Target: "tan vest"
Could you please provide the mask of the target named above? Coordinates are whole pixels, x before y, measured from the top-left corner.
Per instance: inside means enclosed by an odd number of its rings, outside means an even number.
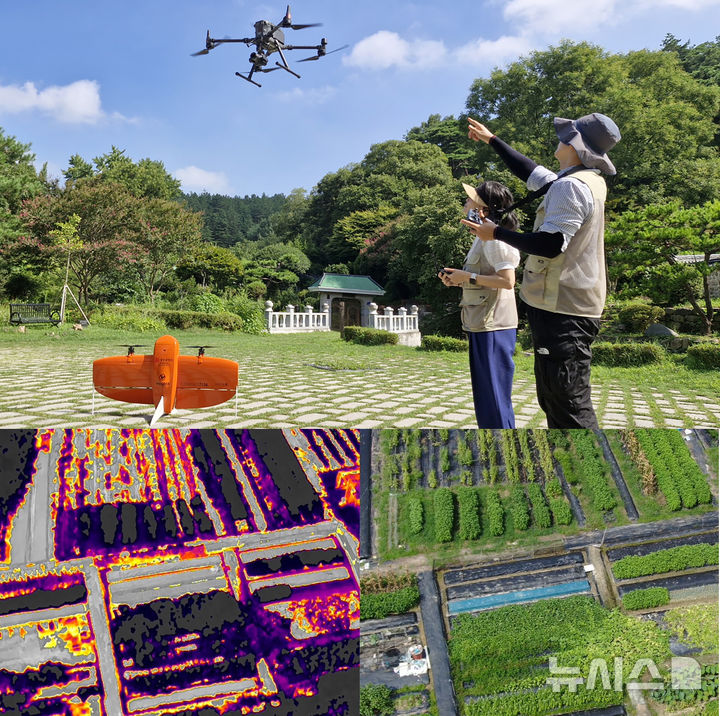
[[[484,332],[516,328],[518,323],[517,309],[514,289],[498,289],[483,287],[464,286],[460,305],[463,330],[470,332]],[[469,254],[462,269],[482,275],[491,275],[496,273],[481,250],[475,263],[469,263]]]
[[[595,172],[582,170],[571,176],[583,182],[590,188],[593,198],[593,211],[571,239],[566,250],[553,259],[530,255],[526,261],[520,293],[522,300],[530,306],[556,313],[595,318],[601,317],[606,297],[606,268],[604,250],[604,208],[607,190],[604,179]],[[545,213],[545,197],[538,208],[533,231],[537,231],[544,221]]]

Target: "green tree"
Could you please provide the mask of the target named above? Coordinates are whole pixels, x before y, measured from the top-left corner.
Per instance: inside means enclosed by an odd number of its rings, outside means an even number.
[[[134,206],[136,217],[131,239],[137,248],[132,265],[137,281],[150,301],[154,304],[159,288],[173,273],[176,264],[186,253],[191,252],[201,242],[201,216],[181,206],[176,202],[157,198],[136,201]]]
[[[667,293],[669,289],[677,288],[691,304],[694,312],[703,320],[707,333],[711,333],[714,311],[710,294],[708,278],[713,268],[710,262],[711,255],[720,253],[720,199],[687,209],[677,202],[650,205],[638,211],[624,213],[609,225],[608,238],[610,276],[618,280],[618,288],[629,288],[638,294],[647,293],[658,297],[658,291]],[[689,253],[699,257],[696,262],[685,263],[678,259],[679,255]]]
[[[717,127],[713,121],[720,107],[720,87],[705,84],[685,72],[676,53],[643,50],[622,55],[608,53],[601,48],[584,42],[564,41],[557,46],[531,53],[503,70],[495,69],[488,78],[474,80],[467,101],[467,112],[486,121],[492,130],[520,151],[546,166],[557,166],[552,154],[558,142],[551,122],[554,116],[575,118],[595,111],[607,114],[617,122],[623,137],[611,154],[619,174],[611,179],[608,206],[611,210],[622,210],[676,198],[692,204],[714,198],[720,189],[717,148],[713,144]],[[476,148],[484,178],[508,179],[493,150],[482,143]]]
[[[468,138],[466,117],[455,118],[454,116],[447,116],[443,118],[438,114],[433,114],[418,127],[411,128],[405,135],[405,139],[429,143],[438,146],[446,156],[450,165],[453,176],[459,178],[477,172],[477,155],[474,142]]]
[[[113,145],[110,151],[93,159],[94,167],[78,154],[71,156],[68,168],[63,173],[67,180],[72,182],[97,175],[106,181],[120,184],[135,196],[171,200],[180,198],[180,182],[167,172],[162,162],[146,158],[135,162],[120,149]]]
[[[244,273],[244,264],[232,250],[206,242],[200,242],[189,251],[183,253],[176,266],[176,275],[181,280],[193,279],[198,284],[204,287],[209,286],[217,290],[222,290],[228,288],[236,288],[242,280]]]
[[[42,193],[45,189],[45,183],[34,167],[35,156],[30,150],[30,144],[21,143],[14,136],[6,135],[0,127],[0,246],[5,240],[17,237],[22,228],[20,213],[23,201]]]
[[[25,204],[23,215],[27,232],[9,247],[9,255],[30,265],[37,271],[64,270],[67,250],[54,239],[57,227],[74,215],[80,217],[77,227],[78,246],[70,252],[70,280],[81,302],[87,303],[95,285],[103,275],[121,274],[135,258],[132,241],[133,212],[135,199],[118,184],[84,181],[55,195],[39,195]]]
[[[249,288],[260,281],[266,288],[265,297],[275,301],[284,293],[283,298],[287,299],[288,295],[297,289],[302,277],[306,274],[310,266],[310,260],[300,248],[294,244],[277,243],[253,249],[246,253],[241,253],[241,257],[247,260],[245,271],[244,283],[253,296],[258,295],[256,290]]]

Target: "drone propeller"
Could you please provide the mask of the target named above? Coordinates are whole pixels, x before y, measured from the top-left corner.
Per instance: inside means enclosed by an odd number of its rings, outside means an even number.
[[[127,354],[129,356],[131,356],[135,354],[135,349],[141,347],[145,347],[146,344],[119,344],[120,346],[128,349]]]
[[[192,53],[191,56],[195,56],[204,55],[208,54],[210,50],[214,49],[217,43],[211,38],[208,29],[206,37],[206,44],[204,49],[195,53]]]
[[[321,23],[301,24],[292,24],[290,11],[290,7],[288,4],[285,16],[278,26],[285,28],[290,28],[294,30],[298,30],[313,27],[321,26]]]
[[[317,55],[298,60],[298,62],[315,61],[327,55],[335,53],[345,49],[349,46],[347,44],[329,52],[324,50],[326,43],[325,43],[318,49],[318,53]]]

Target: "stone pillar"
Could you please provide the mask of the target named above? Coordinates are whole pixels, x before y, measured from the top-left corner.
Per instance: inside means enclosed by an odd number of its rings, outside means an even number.
[[[378,314],[377,312],[378,306],[375,302],[370,302],[369,307],[370,311],[369,312],[369,320],[368,324],[370,328],[377,329],[377,320]]]
[[[266,326],[268,331],[272,332],[273,307],[273,303],[270,299],[265,302],[265,310]]]
[[[409,325],[410,330],[419,330],[418,305],[412,305],[410,311],[410,327]]]
[[[310,329],[314,328],[313,321],[313,310],[312,306],[306,305],[305,308],[305,315],[303,319],[305,322],[305,328]]]
[[[398,309],[397,331],[403,331],[407,330],[407,310],[405,307],[402,307]]]
[[[287,316],[287,323],[286,327],[292,330],[296,327],[295,322],[296,322],[295,311],[295,307],[289,303],[286,308]]]
[[[331,310],[330,303],[328,302],[323,303],[324,325],[325,330],[330,330]]]

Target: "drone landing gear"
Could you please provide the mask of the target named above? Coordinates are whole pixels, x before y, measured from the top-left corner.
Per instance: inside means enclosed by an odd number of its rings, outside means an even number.
[[[275,63],[277,67],[285,70],[296,77],[297,78],[301,78],[301,75],[300,75],[289,68],[289,67],[278,62]]]
[[[259,87],[263,86],[261,84],[253,80],[249,74],[248,76],[241,74],[242,73],[235,71],[236,76],[237,76],[242,78],[254,85],[258,87]]]

